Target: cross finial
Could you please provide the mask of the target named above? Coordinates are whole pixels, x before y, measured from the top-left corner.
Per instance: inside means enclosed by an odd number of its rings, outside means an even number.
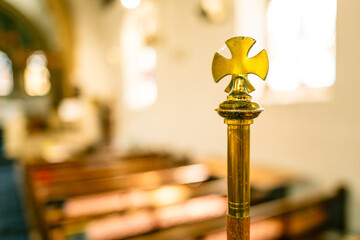
[[[232,58],[228,59],[224,57],[217,52],[215,53],[212,64],[212,73],[214,80],[216,83],[224,77],[228,75],[232,76],[231,82],[225,90],[227,93],[234,91],[234,90],[244,92],[245,90],[250,93],[256,89],[252,86],[247,77],[248,73],[254,74],[265,80],[268,72],[268,67],[269,67],[267,54],[265,50],[263,50],[255,56],[251,58],[247,57],[251,47],[257,42],[253,39],[248,37],[233,37],[225,42],[231,52]]]

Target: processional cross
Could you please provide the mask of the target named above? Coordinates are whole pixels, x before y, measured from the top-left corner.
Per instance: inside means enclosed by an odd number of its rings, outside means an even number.
[[[228,59],[222,56],[217,52],[215,53],[212,64],[212,74],[215,82],[217,82],[227,75],[232,75],[231,82],[225,90],[229,94],[226,101],[222,102],[216,110],[219,115],[223,117],[225,122],[228,126],[228,163],[227,188],[228,202],[227,225],[227,240],[249,240],[250,218],[250,184],[249,180],[250,152],[250,125],[253,121],[263,110],[258,103],[253,101],[249,93],[255,90],[249,81],[247,76],[249,73],[257,75],[265,81],[268,71],[268,58],[265,49],[252,58],[248,58],[248,53],[256,41],[248,37],[235,37],[226,41],[226,44],[230,50],[232,58]]]
[[[265,50],[263,50],[255,56],[251,58],[247,57],[250,50],[256,41],[254,39],[247,37],[235,37],[226,41],[226,44],[231,52],[232,58],[228,59],[216,52],[213,59],[212,68],[212,74],[214,79],[217,84],[220,80],[227,75],[232,75],[232,79],[229,85],[225,90],[228,93],[234,88],[235,82],[239,77],[243,77],[245,81],[244,82],[243,87],[245,87],[248,93],[252,93],[255,89],[248,80],[247,77],[248,73],[257,75],[264,80],[266,78],[268,70],[268,59],[267,54]]]

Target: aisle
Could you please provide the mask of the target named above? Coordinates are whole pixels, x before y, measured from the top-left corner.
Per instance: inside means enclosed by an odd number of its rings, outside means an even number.
[[[24,220],[24,216],[15,179],[15,169],[13,163],[6,163],[7,160],[0,161],[0,225],[0,240],[23,240],[27,239],[27,233],[26,224]]]

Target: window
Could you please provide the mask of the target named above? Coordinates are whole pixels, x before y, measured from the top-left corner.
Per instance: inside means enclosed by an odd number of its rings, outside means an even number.
[[[51,86],[50,79],[50,75],[49,71],[47,67],[47,59],[45,55],[42,51],[36,51],[27,59],[27,63],[26,68],[24,73],[25,89],[26,93],[30,96],[43,96],[47,94],[50,90]]]
[[[127,13],[124,19],[122,38],[123,62],[124,67],[123,71],[124,85],[125,92],[124,90],[125,103],[128,108],[132,110],[141,110],[154,104],[157,98],[158,91],[155,74],[157,63],[157,53],[153,43],[157,31],[156,6],[151,2],[144,2],[137,8]]]
[[[259,99],[266,104],[284,104],[302,102],[313,102],[330,101],[332,94],[333,88],[329,87],[335,83],[336,69],[336,26],[337,0],[235,0],[235,34],[242,36],[250,36],[258,41],[250,51],[249,57],[255,55],[265,47],[269,56],[269,73],[265,83],[256,76],[251,74],[248,76],[257,91],[253,92],[253,97]]]
[[[296,90],[302,87],[309,88],[322,88],[332,86],[335,82],[336,61],[335,56],[335,40],[337,0],[270,0],[267,11],[267,39],[269,54],[270,66],[268,78],[268,85],[271,90],[280,91],[287,91]]]
[[[12,63],[10,59],[4,52],[0,51],[0,96],[6,96],[10,94],[12,92],[14,83],[13,78]]]

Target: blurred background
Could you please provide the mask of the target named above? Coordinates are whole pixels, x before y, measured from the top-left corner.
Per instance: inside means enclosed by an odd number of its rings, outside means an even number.
[[[258,40],[248,55],[253,56],[264,48],[268,51],[270,64],[269,75],[265,82],[255,76],[248,76],[256,88],[253,97],[266,109],[251,127],[251,178],[252,218],[251,239],[359,239],[360,227],[360,127],[357,119],[360,115],[357,72],[360,62],[360,2],[356,0],[67,0],[0,0],[0,239],[182,239],[225,239],[227,126],[214,110],[226,97],[227,79],[215,85],[211,75],[212,56],[217,51],[230,59],[230,53],[223,43],[229,38],[238,35],[251,37]]]

